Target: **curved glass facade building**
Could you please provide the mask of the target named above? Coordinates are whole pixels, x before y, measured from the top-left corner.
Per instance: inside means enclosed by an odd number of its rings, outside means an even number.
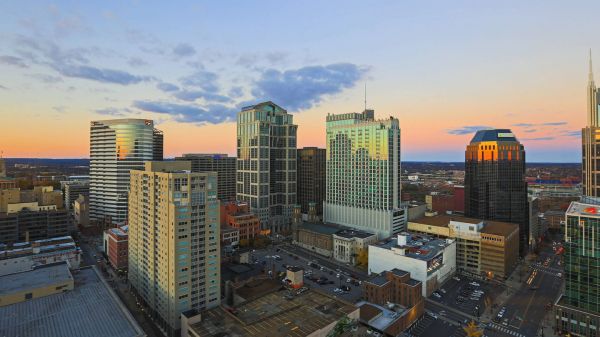
[[[163,134],[158,130],[154,129],[153,121],[144,119],[117,119],[113,120],[93,121],[90,124],[90,219],[105,219],[108,215],[113,223],[123,223],[127,218],[128,193],[131,170],[144,169],[144,161],[162,160],[162,152]]]

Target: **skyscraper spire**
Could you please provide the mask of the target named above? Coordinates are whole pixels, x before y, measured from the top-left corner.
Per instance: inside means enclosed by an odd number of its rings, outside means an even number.
[[[592,57],[592,52],[590,47],[589,54],[589,75],[588,73],[589,78],[589,82],[590,84],[594,83],[593,74]]]
[[[592,59],[591,50],[590,48],[589,71],[589,77],[587,91],[588,107],[587,105],[588,122],[587,126],[592,127],[596,127],[600,126],[598,122],[598,94],[596,86],[594,82],[593,76]]]

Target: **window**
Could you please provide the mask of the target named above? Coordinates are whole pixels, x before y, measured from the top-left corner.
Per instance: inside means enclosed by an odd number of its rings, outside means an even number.
[[[28,299],[32,299],[32,293],[26,293],[25,295],[25,299],[28,300]]]

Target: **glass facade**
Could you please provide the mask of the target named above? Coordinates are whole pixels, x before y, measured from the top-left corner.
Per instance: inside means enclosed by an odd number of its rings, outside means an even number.
[[[297,125],[293,125],[293,116],[283,109],[272,102],[266,102],[244,108],[238,113],[237,124],[237,165],[236,192],[238,200],[248,202],[252,211],[260,217],[262,229],[280,231],[288,228],[290,224],[292,208],[296,203],[296,163],[297,159],[296,154]]]
[[[127,217],[127,196],[129,185],[129,171],[136,169],[143,169],[145,161],[156,160],[162,160],[162,133],[153,128],[153,121],[141,119],[120,119],[116,120],[92,121],[90,127],[90,219],[102,219],[109,215],[114,223],[123,223]]]

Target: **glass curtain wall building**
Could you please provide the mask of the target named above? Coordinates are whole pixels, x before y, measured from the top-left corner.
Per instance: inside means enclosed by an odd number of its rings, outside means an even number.
[[[600,322],[600,207],[596,205],[586,204],[578,202],[572,202],[566,213],[564,236],[565,293],[559,298],[554,307],[556,327],[562,334],[569,333],[579,336],[600,336],[599,328]]]
[[[217,172],[218,176],[218,198],[222,203],[236,200],[236,157],[230,157],[226,154],[185,154],[181,157],[177,157],[174,159],[179,160],[190,161],[192,164],[192,172]]]
[[[326,195],[324,205],[324,221],[378,234],[381,239],[402,232],[406,225],[406,210],[400,206],[401,185],[400,176],[401,169],[400,130],[398,119],[392,117],[388,119],[374,120],[374,110],[366,110],[361,113],[329,114],[326,119]]]
[[[509,129],[495,129],[493,130],[481,130],[476,133],[465,151],[465,215],[469,217],[488,220],[495,220],[518,224],[520,241],[519,248],[520,256],[524,256],[528,251],[530,244],[527,190],[527,184],[525,178],[525,151],[523,146]]]
[[[247,202],[253,212],[260,217],[262,231],[276,231],[289,230],[290,226],[293,207],[296,203],[296,167],[297,159],[296,155],[297,125],[293,124],[293,116],[271,101],[245,107],[237,115],[237,169],[236,188],[237,200]]]
[[[143,169],[145,161],[162,160],[162,132],[154,129],[153,120],[137,119],[117,119],[113,120],[92,121],[90,125],[90,219],[104,219],[110,216],[112,223],[123,223],[127,218],[127,210],[130,170]]]

